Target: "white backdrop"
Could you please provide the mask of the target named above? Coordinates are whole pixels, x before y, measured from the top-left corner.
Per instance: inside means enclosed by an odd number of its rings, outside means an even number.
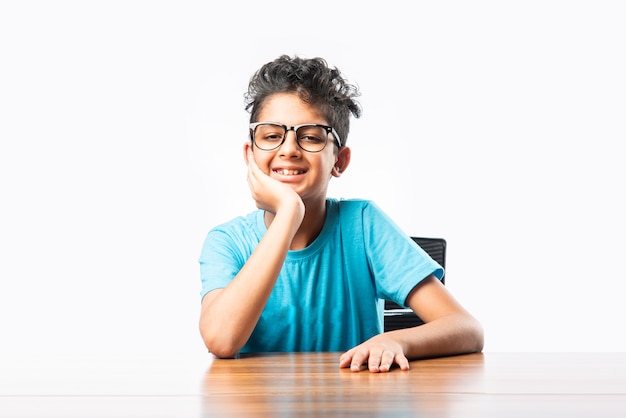
[[[620,1],[548,1],[368,2],[325,0],[297,5],[289,1],[245,2],[56,1],[52,2],[7,1],[0,3],[0,258],[0,356],[26,356],[147,354],[184,355],[205,352],[197,330],[200,286],[197,261],[203,237],[211,226],[254,209],[247,188],[241,146],[246,136],[248,115],[243,110],[243,94],[252,71],[282,53],[324,57],[362,88],[363,117],[353,122],[349,143],[354,153],[349,171],[331,182],[331,196],[372,198],[411,235],[446,237],[448,244],[447,286],[486,327],[486,351],[626,351],[622,322],[626,316],[623,293],[626,222],[624,144],[626,137],[626,6]]]

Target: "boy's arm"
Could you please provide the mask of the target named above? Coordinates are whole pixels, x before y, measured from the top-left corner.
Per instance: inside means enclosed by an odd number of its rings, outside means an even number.
[[[247,341],[257,323],[271,293],[288,251],[292,240],[304,217],[304,205],[299,196],[289,187],[265,175],[254,162],[249,150],[248,180],[252,194],[259,208],[272,212],[274,217],[265,234],[241,270],[225,288],[214,290],[206,294],[202,301],[199,325],[202,338],[209,351],[219,357],[233,357]]]
[[[483,351],[483,326],[460,305],[435,276],[428,276],[408,296],[407,303],[426,324],[415,327],[387,332],[376,336],[343,354],[340,359],[340,367],[349,367],[355,371],[360,370],[361,365],[366,364],[370,371],[388,371],[393,364],[397,364],[403,369],[408,369],[408,359],[434,357]]]
[[[406,334],[407,339],[401,338],[406,356],[410,359],[478,352],[482,351],[484,340],[483,330],[481,325],[452,295],[436,277],[430,276],[417,285],[407,298],[407,303],[419,317],[423,319],[425,324],[408,330]]]

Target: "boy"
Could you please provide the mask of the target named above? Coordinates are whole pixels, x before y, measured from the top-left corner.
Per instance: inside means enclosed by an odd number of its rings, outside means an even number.
[[[260,68],[249,83],[246,108],[250,113],[250,141],[243,145],[243,155],[248,168],[247,181],[258,210],[212,229],[206,237],[200,258],[202,286],[200,332],[208,351],[219,357],[234,357],[238,352],[289,351],[343,351],[338,365],[358,372],[364,363],[371,372],[388,372],[394,364],[407,371],[411,359],[482,351],[483,327],[448,292],[440,282],[444,270],[413,242],[372,202],[365,200],[339,200],[326,197],[330,178],[340,176],[350,164],[351,151],[346,145],[350,114],[358,118],[362,109],[355,100],[359,90],[347,82],[336,68],[330,68],[322,58],[306,59],[284,55]],[[426,323],[422,326],[382,333],[382,299],[391,299],[414,310]]]

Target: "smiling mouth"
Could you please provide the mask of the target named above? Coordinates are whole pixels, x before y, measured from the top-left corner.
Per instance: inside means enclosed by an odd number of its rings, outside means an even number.
[[[275,173],[282,175],[294,175],[303,174],[306,172],[302,170],[297,170],[281,169],[277,169],[279,170],[274,170]]]

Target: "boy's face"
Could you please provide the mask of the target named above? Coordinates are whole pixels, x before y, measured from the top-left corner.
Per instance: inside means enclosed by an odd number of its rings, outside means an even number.
[[[253,146],[253,153],[255,161],[261,170],[272,178],[290,185],[299,195],[304,202],[325,200],[328,186],[331,176],[339,176],[348,165],[350,157],[350,150],[345,146],[337,152],[337,147],[331,135],[326,146],[322,151],[314,153],[305,151],[297,144],[294,131],[290,129],[287,133],[284,143],[275,150],[265,151]],[[316,108],[301,100],[295,93],[277,93],[267,98],[258,116],[258,122],[276,122],[289,126],[310,123],[329,125],[327,121]]]

